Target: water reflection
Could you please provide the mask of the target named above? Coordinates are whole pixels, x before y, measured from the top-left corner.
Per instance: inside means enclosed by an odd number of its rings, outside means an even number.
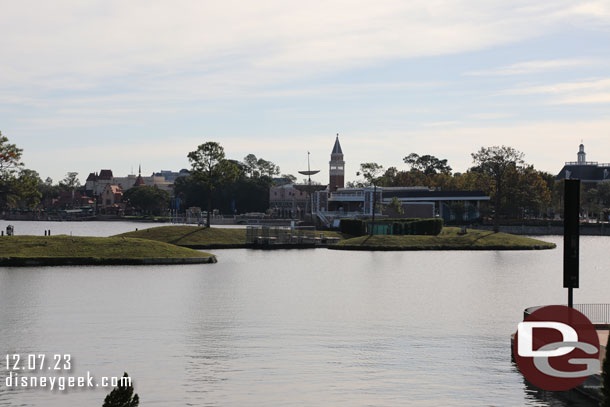
[[[313,405],[354,406],[444,405],[459,406],[578,406],[581,400],[563,399],[528,388],[510,360],[510,337],[526,306],[566,301],[561,282],[561,249],[542,252],[419,252],[357,253],[322,250],[284,251],[216,250],[220,263],[213,265],[134,267],[67,267],[16,269],[0,268],[0,352],[68,352],[74,355],[78,372],[90,370],[97,375],[119,375],[126,370],[135,378],[136,388],[145,405],[276,406]],[[576,292],[577,302],[607,302],[609,260],[605,254],[610,238],[583,238],[581,289]],[[0,385],[0,406],[37,406],[100,405],[107,391],[99,390],[54,394],[29,390],[10,391]]]

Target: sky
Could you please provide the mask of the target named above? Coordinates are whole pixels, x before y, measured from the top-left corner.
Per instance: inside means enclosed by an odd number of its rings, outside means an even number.
[[[231,1],[111,1],[0,1],[0,132],[23,149],[25,166],[58,181],[69,171],[77,171],[83,182],[88,173],[108,168],[121,177],[142,166],[142,173],[189,168],[187,153],[206,141],[218,141],[229,158],[242,160],[249,152],[278,164],[284,174],[306,169],[309,150],[312,169],[322,170],[315,180],[325,183],[328,178],[328,162],[337,132],[345,155],[347,180],[354,180],[360,163],[374,161],[386,167],[407,168],[402,159],[410,153],[430,154],[447,159],[455,171],[464,171],[472,165],[471,153],[484,146],[509,145],[525,153],[525,161],[542,170],[557,174],[565,161],[573,161],[582,139],[590,161],[610,162],[610,1],[538,0],[419,0]]]

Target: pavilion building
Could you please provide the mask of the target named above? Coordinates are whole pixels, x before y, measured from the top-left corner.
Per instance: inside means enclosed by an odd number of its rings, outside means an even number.
[[[610,180],[610,163],[599,163],[595,161],[586,161],[586,155],[584,146],[581,142],[577,156],[577,161],[567,162],[556,177],[556,180],[571,179],[580,179],[583,183],[596,184],[603,181]]]

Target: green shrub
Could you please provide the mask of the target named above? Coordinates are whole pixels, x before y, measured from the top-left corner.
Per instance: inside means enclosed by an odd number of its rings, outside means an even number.
[[[346,234],[351,235],[355,237],[366,235],[365,222],[359,219],[340,219],[340,232]]]
[[[442,231],[443,225],[443,221],[441,218],[419,219],[407,218],[405,219],[390,219],[392,221],[392,234],[397,235],[438,235]],[[384,219],[381,223],[387,224],[388,220]]]
[[[429,219],[422,219],[415,222],[416,226],[416,234],[421,235],[438,235],[442,230],[443,224],[443,220],[440,218],[431,218]]]
[[[439,218],[422,219],[418,218],[407,218],[403,219],[386,219],[376,222],[375,234],[380,234],[382,230],[386,230],[388,234],[399,235],[438,235],[442,231],[443,225],[443,220]],[[355,236],[361,236],[366,234],[366,227],[367,223],[370,229],[372,221],[367,221],[348,219],[342,219],[340,226],[341,232]]]
[[[395,235],[399,235],[403,234],[403,223],[395,222],[392,225],[392,234]]]

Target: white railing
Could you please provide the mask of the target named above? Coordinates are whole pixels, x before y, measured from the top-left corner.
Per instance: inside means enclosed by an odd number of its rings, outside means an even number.
[[[327,227],[331,224],[331,222],[321,211],[317,211],[316,214],[322,223]]]
[[[364,192],[355,192],[349,193],[335,192],[330,194],[331,197],[344,197],[359,196],[363,196],[364,194]]]
[[[577,162],[571,161],[573,162],[565,162],[565,165],[584,165],[597,166],[599,165],[598,162],[589,161],[581,162],[575,161]]]

